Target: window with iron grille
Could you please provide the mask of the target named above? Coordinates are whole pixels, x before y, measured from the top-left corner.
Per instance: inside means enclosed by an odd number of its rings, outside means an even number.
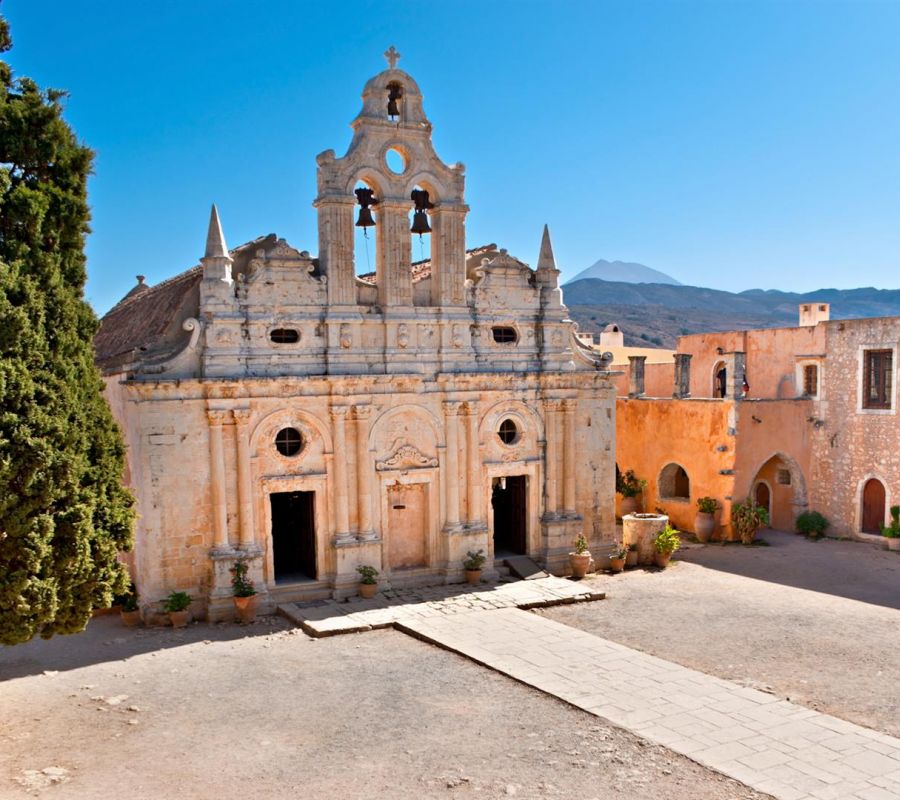
[[[892,350],[868,350],[864,352],[863,407],[869,409],[889,409],[891,405],[892,373]]]
[[[515,328],[502,326],[492,328],[493,340],[498,343],[515,343],[517,340],[517,334]]]
[[[818,394],[818,365],[806,365],[804,368],[804,395],[811,397],[816,397]]]

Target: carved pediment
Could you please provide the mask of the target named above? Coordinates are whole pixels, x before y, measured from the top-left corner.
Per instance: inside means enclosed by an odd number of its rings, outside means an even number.
[[[434,468],[438,466],[438,460],[421,453],[415,446],[408,444],[403,444],[389,457],[380,461],[376,461],[376,471]]]

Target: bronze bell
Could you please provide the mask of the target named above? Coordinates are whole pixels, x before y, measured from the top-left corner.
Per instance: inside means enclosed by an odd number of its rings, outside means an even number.
[[[432,232],[426,212],[426,210],[436,207],[430,202],[428,190],[414,189],[410,194],[415,206],[415,210],[411,228],[411,232],[421,235]]]
[[[393,83],[388,86],[389,91],[387,112],[389,117],[399,117],[400,113],[399,110],[398,101],[402,96],[401,85]]]
[[[366,228],[375,226],[376,223],[371,212],[370,207],[378,202],[374,197],[374,193],[372,189],[366,188],[359,188],[354,191],[360,208],[358,218],[354,226]]]
[[[411,228],[411,232],[420,235],[433,232],[429,224],[428,217],[425,211],[415,211]]]
[[[362,228],[372,227],[376,224],[371,211],[369,207],[362,207],[359,212],[357,220],[355,224],[356,227],[364,227]]]

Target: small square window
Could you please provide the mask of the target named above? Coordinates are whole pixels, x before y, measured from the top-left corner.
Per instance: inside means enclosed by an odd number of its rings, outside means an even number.
[[[791,475],[789,470],[785,469],[778,469],[776,472],[776,483],[780,485],[791,486]]]
[[[804,395],[810,397],[818,397],[818,366],[814,364],[804,366],[803,377]]]

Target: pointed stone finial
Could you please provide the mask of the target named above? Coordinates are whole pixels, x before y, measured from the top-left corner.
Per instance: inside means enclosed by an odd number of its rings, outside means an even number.
[[[547,269],[556,270],[556,263],[552,248],[548,226],[545,223],[537,266],[538,271]]]
[[[401,58],[401,55],[392,44],[389,49],[383,54],[386,59],[391,70],[395,69],[397,61]]]
[[[216,205],[212,205],[204,258],[209,258],[220,257],[229,258],[228,250],[225,241]]]

